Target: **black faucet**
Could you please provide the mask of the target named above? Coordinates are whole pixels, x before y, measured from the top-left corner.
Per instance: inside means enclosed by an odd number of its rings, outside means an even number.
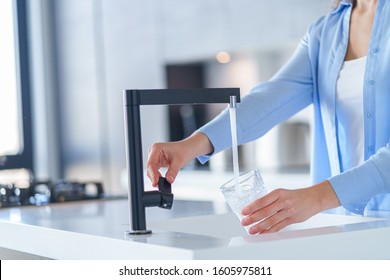
[[[159,191],[144,191],[143,165],[140,115],[140,105],[168,105],[191,104],[224,103],[230,104],[233,95],[236,102],[240,102],[240,93],[239,88],[208,88],[206,89],[157,89],[135,90],[124,90],[123,103],[124,101],[126,155],[129,183],[129,208],[132,228],[126,234],[148,234],[152,231],[146,229],[146,225],[145,208],[156,206],[167,209],[172,208],[173,196],[170,185],[165,178],[161,177],[158,184]]]

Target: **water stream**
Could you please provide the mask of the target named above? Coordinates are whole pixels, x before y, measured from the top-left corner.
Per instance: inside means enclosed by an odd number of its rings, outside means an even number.
[[[232,140],[232,145],[233,165],[233,169],[235,182],[236,188],[239,184],[239,168],[238,151],[237,136],[236,115],[236,107],[229,107],[230,119],[231,132]]]

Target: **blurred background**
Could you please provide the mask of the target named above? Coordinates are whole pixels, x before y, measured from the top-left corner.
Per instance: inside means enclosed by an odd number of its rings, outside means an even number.
[[[240,0],[30,0],[0,0],[0,183],[27,177],[36,179],[55,180],[60,178],[68,180],[90,180],[103,182],[107,193],[126,194],[126,172],[122,90],[127,89],[221,87],[239,87],[243,96],[256,84],[271,77],[289,58],[310,24],[330,9],[330,0]],[[272,130],[260,140],[240,146],[240,166],[242,171],[259,168],[265,172],[309,174],[310,163],[311,107]],[[187,136],[226,107],[218,105],[198,106],[143,106],[141,111],[144,165],[147,157],[147,149],[153,142],[177,140]],[[231,171],[230,150],[216,156],[205,167],[193,161],[186,169],[214,174]]]

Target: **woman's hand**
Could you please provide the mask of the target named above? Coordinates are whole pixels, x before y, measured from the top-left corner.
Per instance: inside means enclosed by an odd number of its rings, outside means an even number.
[[[158,183],[158,179],[162,176],[159,170],[162,167],[168,167],[168,170],[165,176],[168,182],[173,183],[181,167],[185,166],[191,159],[191,157],[187,151],[186,153],[185,145],[180,142],[170,142],[166,143],[156,143],[152,145],[149,149],[149,155],[147,165],[147,175],[150,179],[154,187],[156,187]]]
[[[169,183],[173,183],[180,169],[194,158],[200,155],[211,153],[214,150],[207,136],[202,133],[197,133],[183,140],[175,142],[157,143],[153,144],[149,149],[149,155],[146,167],[147,167],[147,175],[150,179],[154,187],[156,187],[158,183],[158,179],[162,176],[159,170],[162,167],[167,167],[168,169],[165,177]]]
[[[302,222],[314,215],[325,210],[340,206],[340,203],[328,180],[308,188],[292,190],[281,189],[277,189],[253,202],[242,210],[242,215],[247,217],[242,220],[242,226],[246,226],[259,222],[250,228],[249,233],[254,234],[276,232],[291,224]]]

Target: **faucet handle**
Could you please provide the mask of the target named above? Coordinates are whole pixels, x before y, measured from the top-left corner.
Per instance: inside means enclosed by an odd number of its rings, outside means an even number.
[[[160,192],[165,193],[172,193],[171,186],[171,184],[165,179],[167,178],[161,177],[160,176],[158,183],[158,188]]]
[[[171,185],[164,177],[160,177],[158,182],[158,186],[160,194],[161,201],[159,207],[166,209],[171,209],[173,202],[174,198],[171,189]]]

